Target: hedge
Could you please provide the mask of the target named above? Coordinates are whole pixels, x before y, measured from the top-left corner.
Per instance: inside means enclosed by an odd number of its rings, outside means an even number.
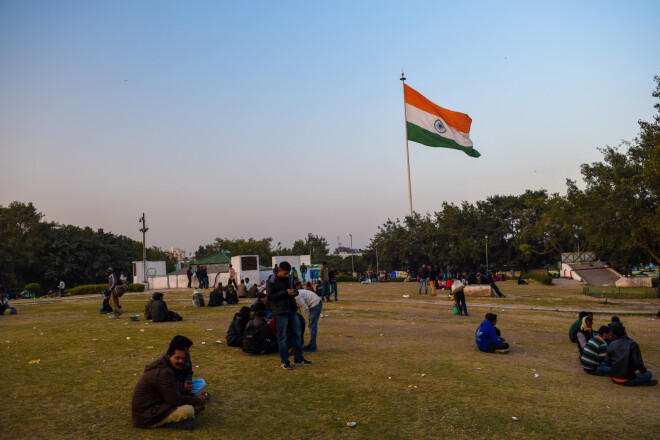
[[[336,282],[357,282],[360,280],[356,277],[353,277],[353,276],[342,274],[340,274],[335,277]]]
[[[526,279],[532,279],[542,284],[547,285],[552,285],[552,283],[553,277],[549,275],[538,273],[529,273],[531,274],[526,274],[521,278]]]
[[[90,285],[83,285],[77,286],[73,288],[68,291],[70,295],[98,294],[99,294],[104,290],[108,289],[108,284],[92,284]],[[145,289],[145,285],[138,283],[131,283],[128,287],[128,292],[143,292]]]

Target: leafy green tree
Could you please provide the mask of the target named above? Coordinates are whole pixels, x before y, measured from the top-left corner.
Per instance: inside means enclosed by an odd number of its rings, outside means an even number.
[[[632,142],[624,142],[618,147],[606,147],[602,149],[603,161],[581,166],[581,171],[586,187],[581,191],[573,182],[568,181],[568,197],[580,209],[579,223],[590,246],[602,256],[608,257],[615,265],[622,267],[648,262],[649,257],[660,265],[660,103],[654,106],[659,111],[652,122],[639,121],[640,135]],[[653,97],[660,98],[660,77],[655,76],[657,87],[653,93]]]
[[[324,237],[310,233],[308,233],[306,237],[295,241],[291,249],[291,255],[311,255],[311,261],[314,263],[323,262],[321,261],[329,255],[329,246],[327,241]]]
[[[36,210],[32,203],[25,204],[21,202],[15,201],[4,207],[0,204],[0,283],[7,287],[12,286],[21,286],[30,282],[44,282],[41,276],[35,277],[35,274],[40,274],[43,270],[41,259],[42,250],[46,242],[48,231],[53,227],[52,223],[42,222],[43,215]]]
[[[218,237],[215,242],[211,245],[209,255],[218,252],[226,252],[232,255],[259,255],[260,264],[267,266],[271,263],[273,252],[271,248],[272,242],[272,238],[269,237],[258,240],[252,238],[246,239],[242,238],[238,239],[226,239]]]

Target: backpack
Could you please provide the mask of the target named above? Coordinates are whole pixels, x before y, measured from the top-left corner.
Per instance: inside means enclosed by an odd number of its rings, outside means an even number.
[[[202,293],[198,291],[194,291],[192,295],[192,302],[194,307],[204,307],[205,305],[204,298]]]
[[[250,321],[247,325],[244,332],[242,343],[242,348],[243,352],[251,354],[257,354],[263,352],[263,341],[260,340],[259,335],[261,328],[254,325],[254,321]]]

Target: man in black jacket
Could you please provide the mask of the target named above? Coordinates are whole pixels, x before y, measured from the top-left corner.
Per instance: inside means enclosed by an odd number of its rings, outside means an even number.
[[[612,331],[617,338],[607,346],[607,353],[611,361],[611,373],[612,381],[618,384],[627,386],[656,385],[658,381],[652,378],[652,373],[646,369],[642,359],[640,349],[636,342],[628,337],[624,327],[622,325],[612,326]],[[635,372],[639,369],[639,373]]]
[[[298,293],[289,277],[291,267],[288,262],[284,261],[279,264],[277,270],[277,274],[273,274],[268,280],[266,284],[267,299],[272,313],[275,317],[276,321],[278,348],[281,359],[281,367],[287,370],[291,370],[292,368],[289,362],[289,351],[287,347],[287,332],[292,332],[293,338],[294,360],[294,365],[309,365],[313,362],[304,359],[302,352],[302,347],[301,328],[297,312],[297,304],[294,298]]]

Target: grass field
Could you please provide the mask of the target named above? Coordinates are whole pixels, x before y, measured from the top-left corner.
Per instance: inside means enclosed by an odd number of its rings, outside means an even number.
[[[608,301],[582,296],[580,286],[520,286],[510,282],[499,283],[507,299],[468,298],[469,317],[454,316],[446,296],[417,296],[416,285],[397,283],[367,285],[340,283],[340,301],[325,304],[319,327],[319,351],[306,356],[315,364],[286,371],[280,368],[278,355],[252,357],[225,345],[225,334],[233,313],[242,305],[193,309],[188,290],[165,292],[167,304],[185,318],[180,323],[129,322],[128,316],[140,314],[150,293],[126,295],[121,299],[125,313],[118,321],[98,314],[99,296],[37,301],[34,305],[11,302],[20,312],[15,316],[0,316],[0,328],[4,347],[1,438],[106,438],[157,439],[164,438],[419,439],[442,438],[460,439],[525,438],[654,439],[660,431],[660,387],[627,388],[612,384],[609,379],[587,376],[580,367],[576,347],[567,340],[567,329],[578,313],[528,310],[532,307],[605,310],[595,314],[595,328],[610,321],[611,310],[649,313],[645,315],[617,313],[641,349],[647,368],[660,376],[660,319],[649,320],[660,308],[660,300]],[[192,432],[135,429],[130,423],[130,394],[145,365],[162,354],[175,334],[183,334],[195,341],[191,351],[196,377],[205,379],[213,400],[199,417],[200,427]],[[474,332],[491,307],[499,316],[498,326],[512,347],[508,355],[483,354],[475,348]],[[346,426],[351,420],[358,423],[353,429]]]

